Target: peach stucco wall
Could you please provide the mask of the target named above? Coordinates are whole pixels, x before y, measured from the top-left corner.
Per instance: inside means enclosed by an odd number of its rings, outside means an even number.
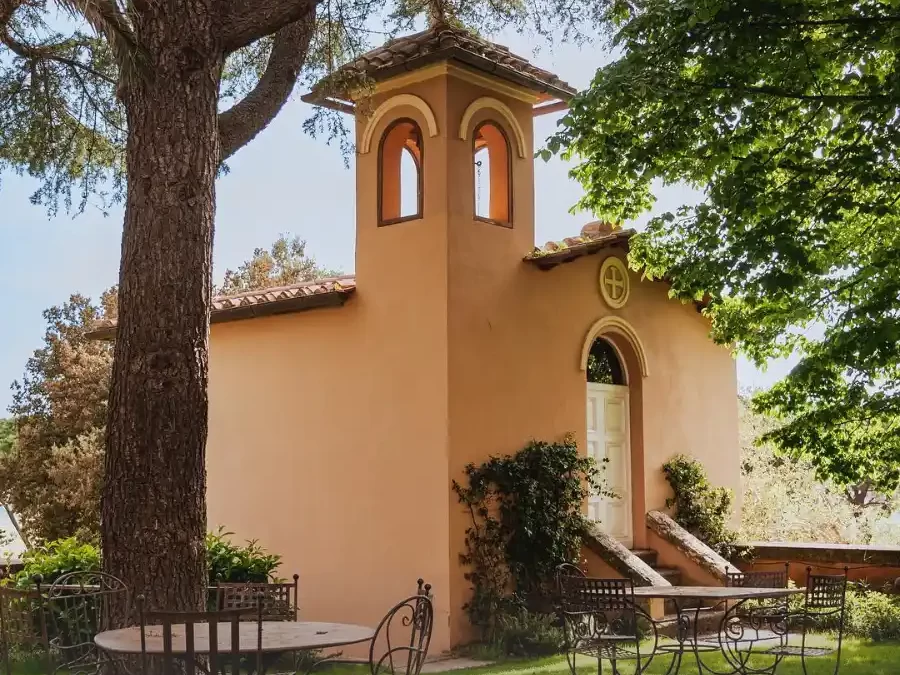
[[[610,313],[597,290],[597,277],[604,254],[588,256],[546,272],[521,261],[534,244],[532,135],[529,104],[453,77],[442,76],[404,88],[426,99],[434,112],[440,134],[424,138],[424,219],[377,228],[377,151],[357,157],[357,293],[344,307],[212,326],[210,358],[209,525],[221,524],[284,555],[284,574],[300,573],[302,616],[373,624],[394,600],[413,589],[417,575],[434,583],[437,606],[434,650],[442,650],[469,637],[463,606],[470,590],[458,562],[469,518],[449,489],[466,464],[520,449],[530,438],[555,439],[571,431],[585,447],[585,375],[579,366],[582,349],[591,325]],[[705,464],[715,484],[739,487],[735,367],[729,352],[708,339],[708,324],[693,307],[669,300],[664,284],[643,282],[633,273],[630,302],[615,314],[632,324],[643,346],[649,374],[642,378],[630,345],[618,337],[632,390],[633,498],[636,545],[646,545],[643,513],[663,506],[667,492],[659,467],[675,453],[690,453]],[[471,101],[486,94],[501,99],[512,110],[527,134],[525,159],[512,150],[513,229],[474,220],[472,144],[457,137],[462,113]],[[380,121],[374,139],[398,116],[426,124],[416,108],[400,107]],[[491,117],[487,110],[472,118],[472,127]]]

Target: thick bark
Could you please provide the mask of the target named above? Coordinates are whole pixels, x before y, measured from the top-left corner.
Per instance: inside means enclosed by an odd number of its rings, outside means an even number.
[[[127,146],[128,185],[119,287],[118,324],[110,398],[105,475],[101,507],[104,570],[121,578],[137,594],[145,594],[149,608],[196,610],[203,606],[205,591],[205,445],[207,433],[207,358],[214,209],[214,183],[218,161],[217,94],[223,56],[212,31],[213,0],[170,0],[148,5],[138,25],[138,40],[147,53],[149,73],[126,81],[122,96],[128,113],[129,136]]]
[[[220,0],[220,25],[218,32],[222,49],[227,53],[240,49],[263,37],[273,34],[288,24],[304,19],[323,0]]]

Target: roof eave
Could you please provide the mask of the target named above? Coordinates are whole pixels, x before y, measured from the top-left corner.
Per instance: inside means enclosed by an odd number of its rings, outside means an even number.
[[[350,287],[337,290],[249,305],[213,310],[210,315],[210,323],[214,324],[238,321],[276,315],[301,312],[326,307],[338,307],[344,305],[355,291],[355,287]],[[90,340],[114,340],[116,335],[116,325],[107,325],[85,333],[85,337]]]
[[[602,250],[612,248],[619,248],[627,252],[629,248],[628,242],[632,232],[626,231],[621,233],[581,244],[570,246],[551,252],[538,255],[530,254],[523,258],[524,262],[531,264],[544,271],[551,269],[559,265],[569,263],[579,258],[597,253]]]
[[[380,82],[399,75],[424,68],[435,63],[455,61],[481,72],[506,80],[537,94],[544,94],[549,98],[542,101],[545,105],[554,101],[567,102],[578,92],[569,86],[559,86],[543,81],[457,46],[453,46],[411,58],[396,65],[378,69],[367,76],[374,82]],[[329,96],[315,89],[300,97],[303,102],[328,108],[352,115],[356,107],[350,102],[351,96],[346,92],[335,92]]]

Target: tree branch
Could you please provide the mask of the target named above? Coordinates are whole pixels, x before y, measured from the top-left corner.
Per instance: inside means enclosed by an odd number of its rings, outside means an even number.
[[[302,20],[315,10],[321,0],[223,0],[224,8],[219,31],[220,43],[226,55],[261,38],[277,32],[288,25]]]
[[[117,84],[116,80],[80,61],[58,54],[56,46],[33,46],[20,42],[9,33],[2,24],[2,15],[0,15],[0,41],[4,44],[15,54],[25,59],[39,59],[55,61],[73,68],[80,69],[99,79],[113,85]]]
[[[114,0],[61,0],[62,4],[74,15],[83,17],[99,34],[104,35],[121,69],[126,70],[137,56],[137,45],[134,33],[126,18],[119,9]]]
[[[256,86],[247,96],[227,110],[219,114],[220,160],[222,162],[251,140],[268,125],[288,100],[307,55],[309,43],[315,28],[315,10],[309,7],[305,18],[290,24],[276,33],[266,69]]]
[[[7,25],[16,9],[22,4],[22,0],[0,0],[0,27],[4,28]]]

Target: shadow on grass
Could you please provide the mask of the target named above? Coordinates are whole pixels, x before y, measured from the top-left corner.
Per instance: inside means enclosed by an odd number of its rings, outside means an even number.
[[[900,643],[872,643],[848,638],[844,641],[839,675],[900,675]],[[485,667],[454,671],[452,675],[568,675],[568,665],[564,656],[539,659],[505,661]],[[808,675],[833,675],[836,656],[807,659]],[[776,675],[804,675],[799,658],[787,658],[780,663]],[[722,654],[702,654],[703,664],[724,673],[732,670]],[[671,661],[671,656],[661,655],[654,658],[645,675],[663,675],[667,670]],[[578,675],[597,675],[597,661],[580,656],[577,661]],[[698,675],[697,666],[691,654],[685,654],[679,675]],[[634,662],[623,661],[618,664],[623,675],[634,673]],[[609,672],[608,662],[604,662],[604,674]]]
[[[841,659],[840,675],[900,675],[900,643],[876,643],[847,639],[844,643]],[[487,666],[449,671],[453,675],[569,675],[568,664],[563,656],[535,659],[523,659],[507,660]],[[369,675],[368,666],[356,665],[334,664],[316,671],[316,675]],[[834,656],[807,660],[809,675],[832,675],[834,667]],[[21,661],[13,664],[11,675],[46,675],[46,667],[37,661]],[[804,675],[798,657],[783,660],[777,669],[777,675]],[[720,654],[703,654],[703,664],[724,673],[731,670],[726,661]],[[669,665],[671,656],[656,656],[645,675],[664,675]],[[580,656],[577,662],[578,675],[597,675],[596,661]],[[692,655],[686,653],[680,671],[680,675],[697,675],[698,671]],[[623,661],[619,663],[619,671],[626,675],[634,672],[633,662]],[[604,662],[604,674],[609,672],[608,664]]]

